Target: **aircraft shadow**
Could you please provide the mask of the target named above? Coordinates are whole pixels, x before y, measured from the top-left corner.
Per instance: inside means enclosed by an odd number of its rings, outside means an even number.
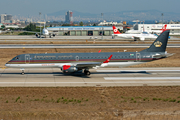
[[[39,73],[35,72],[28,72],[26,73],[25,71],[25,75],[48,75],[46,74],[51,75],[53,74],[53,76],[71,76],[85,78],[90,78],[91,74],[90,76],[84,75],[85,74],[81,72],[69,73],[69,74],[67,73],[65,74],[61,72],[37,72]],[[94,74],[152,74],[145,71],[140,71],[136,72],[130,71],[121,71],[119,72],[91,72],[92,76]],[[0,73],[3,75],[21,75],[21,73]]]
[[[90,74],[137,74],[135,73],[139,74],[137,73],[146,74],[152,74],[145,71],[140,71],[136,72],[130,71],[121,71],[119,72],[95,72]]]

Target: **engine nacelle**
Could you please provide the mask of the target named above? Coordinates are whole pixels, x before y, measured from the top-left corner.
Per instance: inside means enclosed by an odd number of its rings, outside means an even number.
[[[75,66],[65,65],[64,65],[61,70],[64,72],[62,73],[72,73],[78,71],[78,70]]]
[[[35,36],[38,38],[39,36],[36,32]]]

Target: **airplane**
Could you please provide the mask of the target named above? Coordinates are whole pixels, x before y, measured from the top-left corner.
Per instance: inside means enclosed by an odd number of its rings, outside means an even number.
[[[84,74],[88,76],[92,73],[88,70],[93,68],[96,69],[100,67],[114,66],[118,67],[116,66],[122,67],[135,65],[153,61],[156,60],[162,59],[170,56],[174,54],[170,54],[165,51],[166,49],[169,34],[170,30],[166,30],[154,41],[150,47],[146,49],[139,52],[102,52],[100,51],[96,53],[53,53],[33,54],[22,54],[18,55],[5,64],[6,67],[13,68],[21,68],[21,74],[25,74],[24,73],[25,68],[59,68],[61,69],[63,73],[74,73],[80,71],[84,71]]]
[[[13,32],[9,29],[8,29],[5,31],[0,30],[0,34],[3,33],[8,33]]]
[[[166,31],[167,25],[166,23],[162,28],[161,30],[144,30],[144,27],[142,32],[142,30],[129,30],[124,33],[128,34],[139,34],[145,31],[149,33],[152,33],[161,34],[165,29]]]
[[[52,32],[49,32],[48,29],[45,28],[45,24],[44,23],[44,27],[42,31],[42,35],[40,32],[30,31],[24,31],[27,32],[35,33],[35,35],[37,38],[41,38],[41,35],[45,36],[46,39],[46,36],[49,36],[50,39],[53,35],[54,38],[56,34]]]
[[[113,27],[113,30],[114,34],[112,34],[113,38],[115,38],[115,36],[128,39],[134,39],[135,42],[137,39],[138,39],[142,41],[143,41],[148,38],[149,39],[155,39],[159,36],[152,34],[150,34],[146,32],[142,32],[141,34],[124,34],[120,33],[116,27],[115,26],[111,26]]]

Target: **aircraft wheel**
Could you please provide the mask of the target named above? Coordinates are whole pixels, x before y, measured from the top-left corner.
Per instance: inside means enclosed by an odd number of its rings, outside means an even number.
[[[21,74],[24,75],[25,74],[23,70]]]
[[[85,69],[84,74],[89,76],[91,74],[90,71],[86,71]]]

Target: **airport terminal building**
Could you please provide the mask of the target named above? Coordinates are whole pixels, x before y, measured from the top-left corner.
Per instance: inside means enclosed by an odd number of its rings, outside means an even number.
[[[145,31],[154,30],[161,30],[164,25],[165,24],[135,24],[133,27],[134,30],[138,30],[143,31],[143,27]],[[165,29],[170,29],[170,35],[180,35],[180,24],[167,24],[167,28]]]
[[[97,36],[102,35],[103,32],[103,35],[107,36],[111,36],[113,34],[113,30],[111,26],[59,26],[57,27],[49,27],[47,28],[49,32],[53,32],[56,33],[56,34],[61,36],[65,35],[74,36]]]

